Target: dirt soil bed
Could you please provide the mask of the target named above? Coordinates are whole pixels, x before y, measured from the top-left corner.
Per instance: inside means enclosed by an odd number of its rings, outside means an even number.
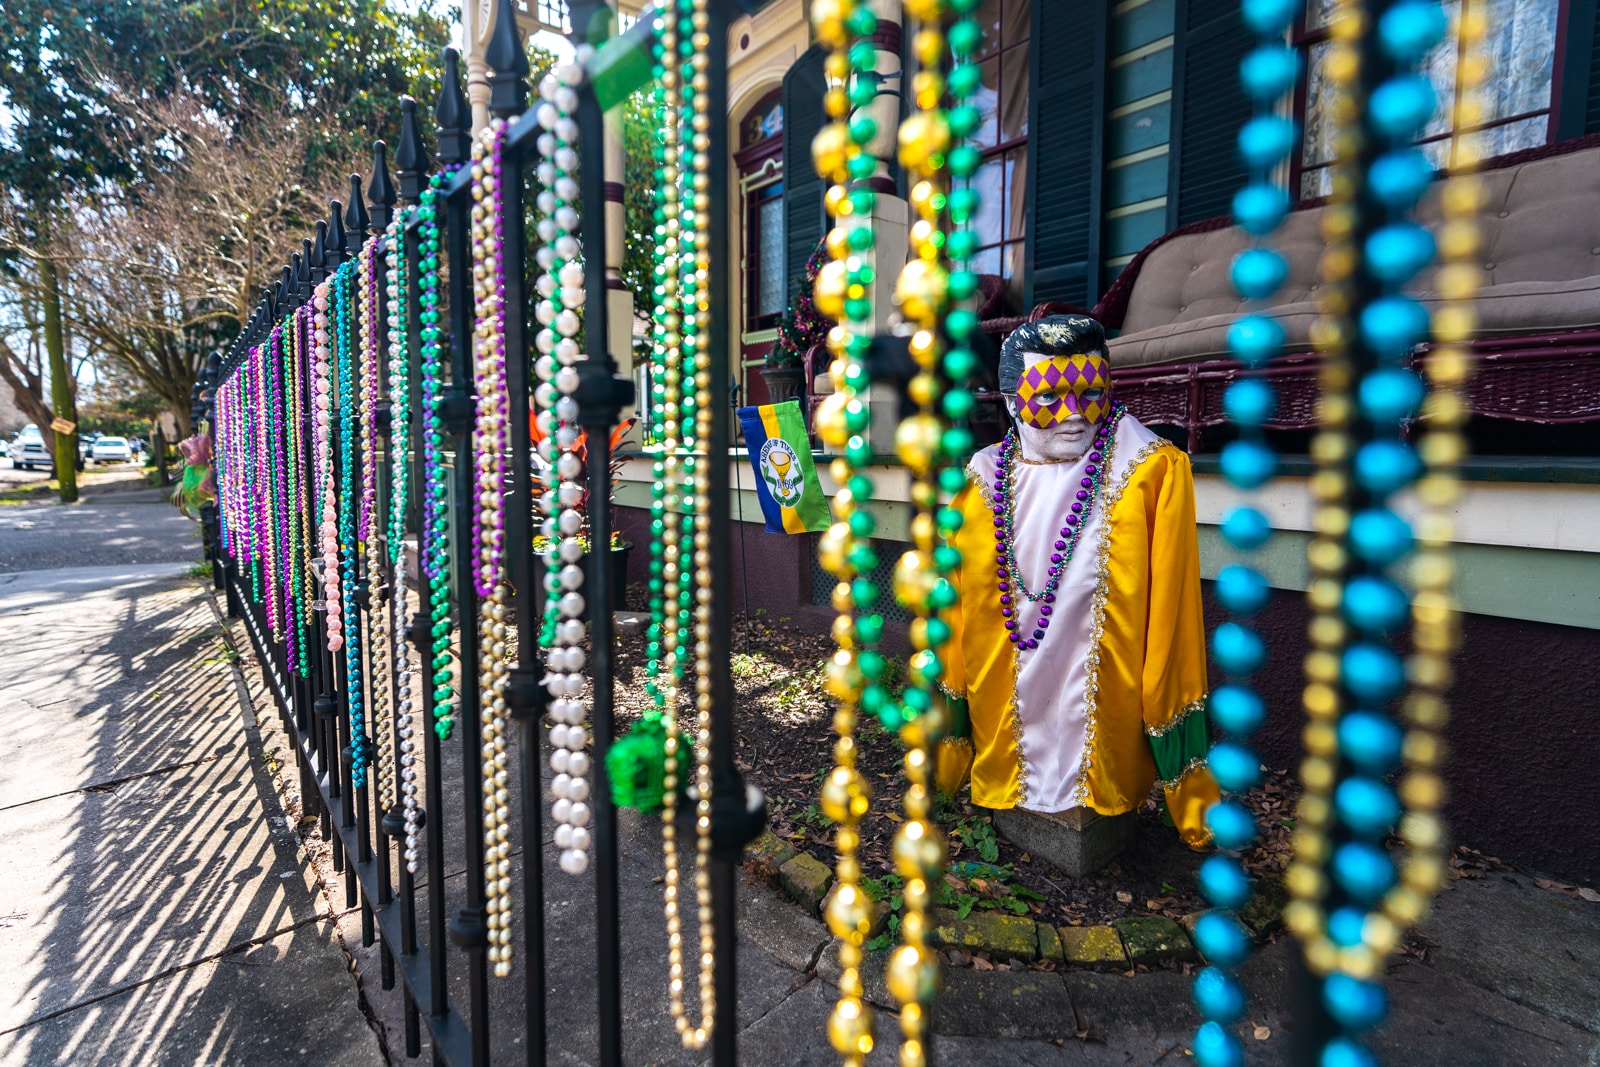
[[[936,815],[950,838],[952,867],[940,903],[964,913],[980,908],[1020,914],[1063,925],[1105,924],[1117,918],[1154,915],[1179,919],[1207,907],[1195,888],[1195,874],[1202,857],[1182,844],[1155,790],[1140,810],[1137,843],[1102,874],[1074,880],[996,836],[985,814],[970,805],[965,788],[953,803],[941,803]],[[743,773],[767,794],[771,829],[790,844],[831,866],[834,861],[834,827],[822,814],[817,803],[821,782],[832,765],[832,703],[822,686],[821,666],[833,650],[831,637],[792,630],[784,619],[734,619],[731,669],[738,697],[738,763]],[[874,787],[871,810],[861,827],[861,861],[869,891],[896,902],[898,885],[890,855],[905,786],[900,741],[873,722],[865,722],[859,736],[860,769]],[[1299,792],[1285,770],[1274,770],[1246,800],[1263,828],[1263,845],[1244,856],[1254,875],[1274,875],[1287,864],[1293,808]],[[618,717],[637,719],[650,705],[645,687],[646,639],[643,633],[620,637],[616,667]]]

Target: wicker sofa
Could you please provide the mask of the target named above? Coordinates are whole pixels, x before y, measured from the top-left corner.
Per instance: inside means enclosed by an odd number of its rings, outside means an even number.
[[[1600,421],[1600,135],[1500,158],[1482,176],[1488,195],[1480,219],[1485,284],[1478,301],[1479,328],[1473,345],[1481,361],[1467,394],[1475,415],[1530,422],[1569,423]],[[1226,422],[1220,398],[1227,382],[1243,372],[1227,355],[1226,329],[1246,307],[1230,288],[1229,265],[1248,238],[1225,217],[1194,224],[1160,237],[1138,254],[1092,312],[1118,334],[1109,344],[1119,394],[1143,421],[1185,427],[1190,451],[1201,451],[1205,428]],[[1304,429],[1315,424],[1315,359],[1309,339],[1317,301],[1317,262],[1323,248],[1320,204],[1311,202],[1292,212],[1272,240],[1290,262],[1289,276],[1271,310],[1287,331],[1286,354],[1264,372],[1278,384],[1281,399],[1273,428]],[[1440,217],[1437,184],[1419,204],[1418,221],[1435,229]],[[1426,304],[1437,303],[1430,272],[1419,277],[1413,293]],[[1035,309],[1031,318],[1065,306],[1045,305]],[[1412,359],[1428,358],[1423,345]]]

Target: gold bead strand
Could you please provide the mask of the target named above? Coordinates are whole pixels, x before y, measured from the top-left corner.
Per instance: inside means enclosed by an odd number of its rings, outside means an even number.
[[[710,320],[710,233],[706,222],[712,209],[709,196],[710,158],[710,130],[708,54],[710,21],[709,0],[690,0],[692,89],[691,148],[687,193],[694,213],[692,264],[696,284],[693,305],[687,310],[695,325],[696,361],[689,397],[693,399],[695,434],[693,488],[693,591],[695,699],[696,841],[695,883],[700,937],[699,987],[702,1023],[685,1033],[685,1047],[703,1048],[715,1028],[715,937],[712,921],[711,862],[712,765],[711,760],[712,661],[709,642],[714,593],[710,568],[710,441],[716,406],[710,393],[711,377],[708,364]]]
[[[375,477],[376,457],[364,459],[364,469],[375,476],[371,484],[362,486],[370,507],[369,527],[360,547],[369,584],[368,626],[362,631],[372,675],[368,684],[368,720],[373,731],[376,756],[377,807],[380,818],[394,794],[394,754],[392,746],[392,729],[389,613],[383,599],[386,583],[386,541]],[[358,376],[358,384],[364,394],[370,388],[375,394],[378,379],[377,362],[383,355],[378,344],[377,298],[379,250],[373,238],[359,251],[358,286],[359,345],[364,373]],[[373,413],[377,397],[362,396],[362,411]],[[369,430],[364,436],[368,444],[376,444],[376,430]]]
[[[663,819],[664,894],[669,946],[669,1008],[683,1046],[694,1050],[706,1047],[714,1027],[713,951],[709,896],[709,764],[705,757],[709,723],[709,697],[698,692],[709,680],[709,666],[700,653],[709,602],[701,600],[700,567],[695,559],[710,539],[702,524],[708,509],[702,462],[697,462],[704,438],[696,402],[710,378],[699,366],[704,336],[705,231],[708,115],[704,107],[706,29],[709,17],[704,4],[676,0],[663,18],[662,32],[666,120],[664,195],[667,233],[665,304],[667,311],[667,358],[664,421],[668,507],[664,520],[664,648],[668,654],[664,704],[665,760]],[[701,1023],[694,1024],[685,1005],[680,868],[677,841],[677,801],[684,734],[678,730],[677,713],[691,656],[696,680],[697,735],[690,747],[696,758],[697,789],[695,886],[701,953],[697,969],[701,1008]],[[684,153],[685,100],[693,100],[688,152]],[[697,624],[685,630],[679,613],[687,603]],[[679,31],[679,22],[688,13],[692,32],[686,41]],[[671,513],[674,500],[682,514]]]
[[[1461,391],[1473,368],[1468,341],[1478,324],[1473,301],[1483,279],[1478,262],[1481,233],[1476,220],[1486,198],[1481,179],[1473,171],[1479,161],[1480,133],[1459,134],[1451,175],[1441,187],[1442,226],[1437,246],[1442,260],[1436,283],[1444,301],[1433,316],[1432,330],[1437,346],[1422,363],[1431,391],[1424,404],[1418,452],[1426,470],[1416,489],[1425,508],[1415,527],[1419,549],[1411,570],[1414,651],[1407,666],[1412,688],[1401,708],[1409,727],[1403,743],[1404,774],[1399,792],[1406,809],[1398,831],[1408,850],[1398,886],[1383,900],[1382,940],[1371,946],[1382,953],[1392,952],[1400,931],[1419,922],[1444,878],[1447,861],[1445,831],[1438,814],[1445,792],[1437,769],[1443,757],[1442,735],[1449,713],[1447,694],[1454,678],[1449,663],[1459,643],[1459,610],[1453,591],[1454,566],[1450,551],[1454,535],[1453,506],[1459,494],[1458,466],[1467,449],[1461,430],[1471,413]],[[1488,22],[1482,2],[1467,0],[1461,5],[1458,28],[1462,61],[1457,73],[1457,126],[1471,129],[1482,123],[1485,106],[1481,87],[1489,66],[1483,47]]]
[[[970,327],[971,311],[953,312],[946,235],[951,226],[948,154],[953,143],[948,76],[952,55],[952,13],[971,6],[939,0],[911,0],[904,8],[916,21],[912,45],[918,68],[910,83],[914,107],[898,132],[899,157],[911,180],[910,203],[917,216],[910,229],[910,257],[897,278],[894,298],[912,332],[909,349],[919,371],[908,388],[918,413],[899,423],[895,437],[896,453],[912,473],[911,549],[902,555],[893,575],[895,597],[915,614],[908,632],[913,648],[899,734],[905,746],[905,818],[892,847],[898,872],[905,878],[901,944],[892,952],[887,969],[887,986],[901,1006],[900,1067],[921,1067],[929,1061],[931,1009],[940,982],[937,955],[929,943],[930,907],[948,855],[944,832],[931,817],[934,753],[945,727],[944,699],[938,687],[942,667],[932,629],[943,626],[936,600],[947,587],[934,553],[944,547],[939,536],[940,470],[946,453],[955,442],[939,412],[946,387],[940,369],[959,315],[963,331]]]
[[[831,49],[824,66],[828,82],[823,104],[830,121],[813,141],[813,161],[819,175],[831,184],[824,199],[836,222],[825,240],[830,259],[818,274],[816,300],[838,323],[827,336],[836,391],[818,412],[817,426],[826,444],[844,451],[830,469],[839,487],[833,503],[837,520],[821,538],[818,560],[839,579],[834,595],[836,617],[832,630],[838,648],[827,667],[827,686],[836,703],[834,765],[821,790],[821,811],[836,822],[836,886],[825,917],[839,944],[839,996],[828,1022],[829,1040],[847,1067],[860,1067],[875,1045],[874,1020],[860,973],[864,944],[872,929],[873,905],[862,888],[859,858],[860,824],[870,807],[870,787],[857,769],[856,728],[868,686],[877,702],[887,698],[875,683],[884,670],[883,658],[872,648],[881,632],[882,616],[854,617],[858,609],[870,611],[878,591],[866,576],[877,564],[871,544],[872,518],[861,506],[871,497],[872,483],[856,466],[869,450],[870,410],[866,396],[868,381],[861,359],[873,330],[871,283],[873,267],[871,213],[856,214],[849,196],[852,171],[870,177],[878,164],[864,149],[876,131],[869,124],[851,128],[852,50],[875,30],[876,19],[865,4],[814,5],[812,15],[817,38]]]
[[[1350,237],[1355,224],[1354,194],[1359,174],[1354,160],[1361,143],[1354,89],[1359,71],[1360,12],[1352,0],[1342,0],[1329,25],[1332,38],[1325,64],[1337,145],[1330,200],[1323,217],[1322,234],[1326,247],[1319,266],[1324,285],[1311,337],[1320,355],[1318,415],[1319,429],[1310,446],[1317,469],[1310,482],[1314,535],[1307,552],[1311,578],[1308,590],[1310,651],[1305,659],[1303,703],[1308,717],[1303,737],[1306,754],[1299,771],[1306,792],[1298,808],[1293,859],[1284,876],[1293,899],[1284,912],[1286,924],[1302,939],[1308,960],[1327,969],[1333,964],[1316,940],[1324,925],[1322,900],[1328,888],[1323,870],[1330,844],[1326,832],[1333,813],[1328,798],[1335,774],[1336,731],[1343,704],[1339,686],[1340,654],[1347,636],[1341,609],[1346,561],[1343,536],[1350,519],[1349,485],[1346,470],[1351,412],[1347,316],[1358,252]]]
[[[477,515],[474,557],[479,598],[479,644],[480,758],[483,817],[483,862],[490,962],[497,978],[511,975],[513,954],[511,934],[509,769],[506,741],[508,706],[505,695],[509,672],[506,651],[503,502],[508,402],[505,386],[501,249],[499,245],[500,208],[498,161],[505,130],[505,120],[496,118],[473,140],[473,184],[474,383],[479,401],[473,436]]]

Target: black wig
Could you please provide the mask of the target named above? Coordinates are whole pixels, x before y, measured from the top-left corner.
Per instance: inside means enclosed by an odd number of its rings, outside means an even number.
[[[1095,354],[1109,357],[1104,328],[1096,319],[1082,315],[1052,315],[1035,322],[1024,323],[1009,334],[1002,345],[998,368],[998,382],[1001,393],[1015,394],[1021,376],[1027,364],[1041,357]]]

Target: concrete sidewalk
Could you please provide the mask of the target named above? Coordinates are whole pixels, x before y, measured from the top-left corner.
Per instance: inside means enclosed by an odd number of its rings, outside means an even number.
[[[166,505],[9,508],[1,560],[0,616],[7,670],[0,680],[6,727],[0,738],[0,833],[8,844],[0,877],[0,1060],[4,1064],[379,1064],[379,1042],[359,1006],[347,958],[330,935],[337,917],[307,871],[262,764],[259,734],[242,698],[237,670],[206,589],[187,573],[197,555],[187,523]],[[109,558],[150,561],[22,572],[20,566]]]

